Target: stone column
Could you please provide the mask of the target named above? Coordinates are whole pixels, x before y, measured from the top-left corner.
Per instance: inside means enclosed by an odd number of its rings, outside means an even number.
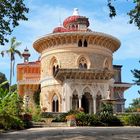
[[[122,109],[122,112],[124,112],[124,107],[125,109],[124,104],[121,105]]]
[[[69,110],[73,109],[72,108],[72,97],[70,95],[70,106]]]
[[[79,98],[79,108],[81,108],[81,95]]]
[[[96,97],[94,97],[93,100],[93,102],[94,114],[96,114]]]

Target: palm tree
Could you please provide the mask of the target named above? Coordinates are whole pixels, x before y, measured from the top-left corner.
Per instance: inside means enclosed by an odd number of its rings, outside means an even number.
[[[22,57],[22,55],[18,49],[17,51],[17,47],[21,45],[21,43],[16,41],[16,38],[14,37],[12,37],[10,41],[10,45],[8,50],[5,50],[1,52],[1,54],[3,57],[5,53],[8,54],[9,54],[10,58],[10,72],[9,87],[9,94],[11,91],[12,77],[12,72],[14,77],[14,72],[15,58],[15,54],[16,54],[21,57]]]

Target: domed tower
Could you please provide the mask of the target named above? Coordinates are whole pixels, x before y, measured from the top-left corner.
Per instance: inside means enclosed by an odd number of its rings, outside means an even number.
[[[89,29],[89,20],[84,16],[79,15],[78,9],[74,9],[73,15],[65,19],[63,23],[63,27],[56,27],[53,31],[53,33],[47,35],[35,41],[33,45],[34,49],[42,55],[40,59],[41,63],[41,78],[40,82],[41,86],[40,101],[41,108],[45,107],[47,112],[66,112],[73,109],[83,108],[86,113],[95,113],[99,110],[101,103],[102,99],[114,98],[113,88],[114,80],[112,80],[114,72],[112,62],[113,58],[113,54],[120,46],[120,41],[116,38],[110,35],[104,34],[105,33],[94,32]]]
[[[29,62],[29,60],[30,54],[28,49],[27,46],[24,50],[24,53],[23,51],[22,55],[24,59],[24,64],[25,62]]]

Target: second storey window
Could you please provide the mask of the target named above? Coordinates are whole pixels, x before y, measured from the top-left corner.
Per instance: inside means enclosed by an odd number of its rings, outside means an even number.
[[[79,61],[79,68],[82,69],[87,69],[87,60],[83,57],[81,57]]]

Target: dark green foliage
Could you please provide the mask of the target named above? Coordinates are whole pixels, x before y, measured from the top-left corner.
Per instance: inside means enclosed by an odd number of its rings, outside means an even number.
[[[135,5],[134,9],[130,10],[131,11],[127,14],[130,16],[130,20],[129,22],[130,24],[134,23],[140,30],[140,0],[134,0],[133,3],[134,1]]]
[[[40,86],[36,92],[34,92],[33,98],[36,105],[40,105],[40,93],[41,91]]]
[[[67,113],[63,113],[57,116],[54,116],[54,118],[53,122],[66,122],[66,119]]]
[[[109,114],[111,115],[107,114],[102,114],[98,117],[100,118],[100,122],[105,126],[122,126],[123,125],[119,118],[116,117],[116,116]]]
[[[112,0],[108,0],[108,5],[107,5],[110,11],[109,15],[111,18],[115,16],[116,16],[116,12],[115,8],[112,4]]]
[[[23,127],[23,123],[21,119],[19,117],[21,113],[22,109],[21,110],[22,105],[22,101],[21,99],[16,92],[14,92],[10,94],[9,94],[7,90],[5,90],[0,87],[0,127],[2,127],[4,129],[22,129]]]
[[[133,99],[131,105],[130,103],[131,106],[125,110],[127,111],[125,112],[137,112],[138,110],[139,108],[140,110],[140,98],[135,98],[137,99]]]
[[[31,123],[32,119],[32,115],[27,113],[26,113],[22,115],[21,116],[21,120],[22,120],[24,124],[24,128],[31,128],[32,126],[32,121]]]
[[[6,81],[7,81],[7,79],[5,75],[5,74],[0,72],[0,84]],[[6,83],[1,87],[6,90],[7,89],[8,91],[9,87],[9,83],[8,82]]]
[[[0,0],[0,44],[3,45],[4,45],[5,42],[8,42],[7,35],[10,35],[12,33],[13,29],[14,28],[19,25],[19,21],[22,20],[27,20],[27,16],[26,18],[25,14],[28,13],[29,9],[25,7],[24,0]]]
[[[92,116],[91,114],[90,126],[102,126],[103,125],[101,121],[100,120],[99,116],[95,114],[93,114]]]
[[[117,116],[124,126],[129,125],[128,121],[129,117],[130,114],[119,114],[121,115],[117,115]]]
[[[140,114],[133,114],[129,116],[128,119],[128,124],[134,126],[140,126]]]
[[[71,110],[67,112],[66,115],[67,116],[68,115],[80,113],[79,112],[78,110]]]
[[[42,112],[41,117],[44,118],[53,118],[54,116],[50,113],[46,112]]]
[[[90,124],[92,119],[91,115],[87,114],[83,113],[85,112],[81,112],[77,114],[76,115],[76,120],[77,126],[89,126],[92,124]]]
[[[11,86],[11,92],[13,92],[17,91],[17,84],[15,84]]]
[[[133,99],[133,102],[131,104],[132,107],[136,108],[140,108],[140,98],[135,98],[137,99]]]
[[[41,110],[39,105],[37,106],[36,104],[36,106],[31,112],[32,116],[32,120],[35,122],[41,121]]]
[[[100,122],[104,125],[107,126],[122,126],[122,122],[115,116],[113,114],[113,109],[112,104],[104,104],[104,102],[101,106],[101,109],[98,115],[99,115]]]
[[[7,130],[12,129],[23,129],[24,128],[24,124],[22,120],[17,116],[9,114],[10,113],[6,111],[2,111],[4,112],[1,112],[0,117],[0,128]]]
[[[140,0],[133,0],[134,5],[135,5],[133,9],[130,10],[127,14],[128,14],[130,18],[129,22],[130,24],[134,23],[138,28],[139,30],[140,28]],[[117,0],[107,0],[107,5],[109,9],[110,10],[109,15],[111,18],[116,16],[117,15],[115,6],[113,4],[111,4]]]
[[[134,79],[135,84],[140,85],[140,70],[135,69],[130,71],[132,72],[132,73],[135,79],[135,81]],[[140,61],[139,62],[140,64]]]
[[[109,114],[113,114],[113,109],[112,104],[108,104],[102,103],[101,106],[100,114],[104,113]]]

